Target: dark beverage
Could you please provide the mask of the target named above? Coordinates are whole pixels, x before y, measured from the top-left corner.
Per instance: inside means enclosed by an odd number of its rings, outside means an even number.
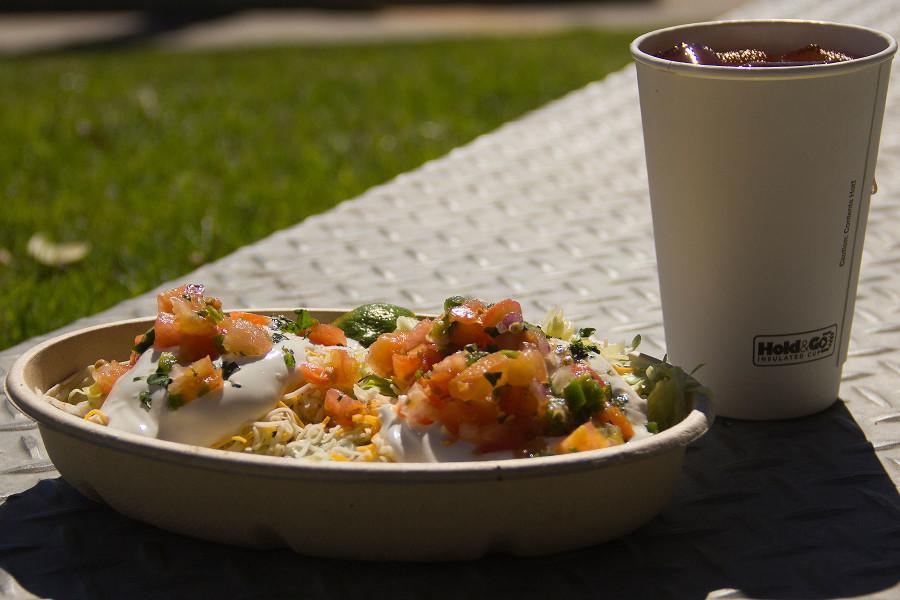
[[[756,48],[749,48],[726,50],[716,50],[704,45],[682,42],[671,48],[658,52],[655,56],[671,61],[701,65],[743,67],[780,67],[801,66],[842,62],[858,58],[840,51],[822,48],[817,44],[812,44],[781,54],[767,52]]]

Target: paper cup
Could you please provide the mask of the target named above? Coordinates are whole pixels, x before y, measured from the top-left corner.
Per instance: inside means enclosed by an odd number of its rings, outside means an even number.
[[[636,60],[667,350],[670,362],[689,368],[703,364],[697,376],[713,390],[718,415],[748,419],[778,419],[812,414],[827,407],[837,399],[842,365],[846,357],[891,61],[898,45],[890,36],[867,28],[831,23],[800,21],[737,21],[694,24],[660,30],[638,37],[630,48]],[[720,49],[757,48],[782,53],[813,43],[863,58],[845,62],[805,66],[740,68],[676,63],[653,55],[683,41]]]

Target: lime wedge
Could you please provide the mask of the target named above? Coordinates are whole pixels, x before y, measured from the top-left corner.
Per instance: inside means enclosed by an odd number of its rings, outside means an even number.
[[[332,324],[343,330],[347,336],[360,342],[364,347],[368,347],[383,333],[395,331],[397,319],[402,316],[411,317],[415,316],[413,312],[405,308],[391,304],[383,303],[374,303],[360,306],[337,318]]]

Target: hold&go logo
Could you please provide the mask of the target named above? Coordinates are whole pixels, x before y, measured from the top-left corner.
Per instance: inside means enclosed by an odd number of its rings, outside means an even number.
[[[833,324],[826,327],[814,330],[796,333],[761,335],[755,336],[753,342],[754,349],[753,362],[754,366],[778,366],[802,363],[821,359],[833,355],[835,346],[837,325]]]

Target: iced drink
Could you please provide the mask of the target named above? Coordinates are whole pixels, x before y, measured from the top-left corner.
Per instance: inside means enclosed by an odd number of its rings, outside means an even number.
[[[890,66],[897,43],[888,35],[866,28],[828,23],[793,21],[746,21],[697,24],[661,30],[640,37],[631,45],[637,68],[667,351],[671,362],[689,368],[704,364],[696,376],[713,390],[720,415],[753,419],[798,417],[824,409],[837,399],[842,365],[846,358]]]

